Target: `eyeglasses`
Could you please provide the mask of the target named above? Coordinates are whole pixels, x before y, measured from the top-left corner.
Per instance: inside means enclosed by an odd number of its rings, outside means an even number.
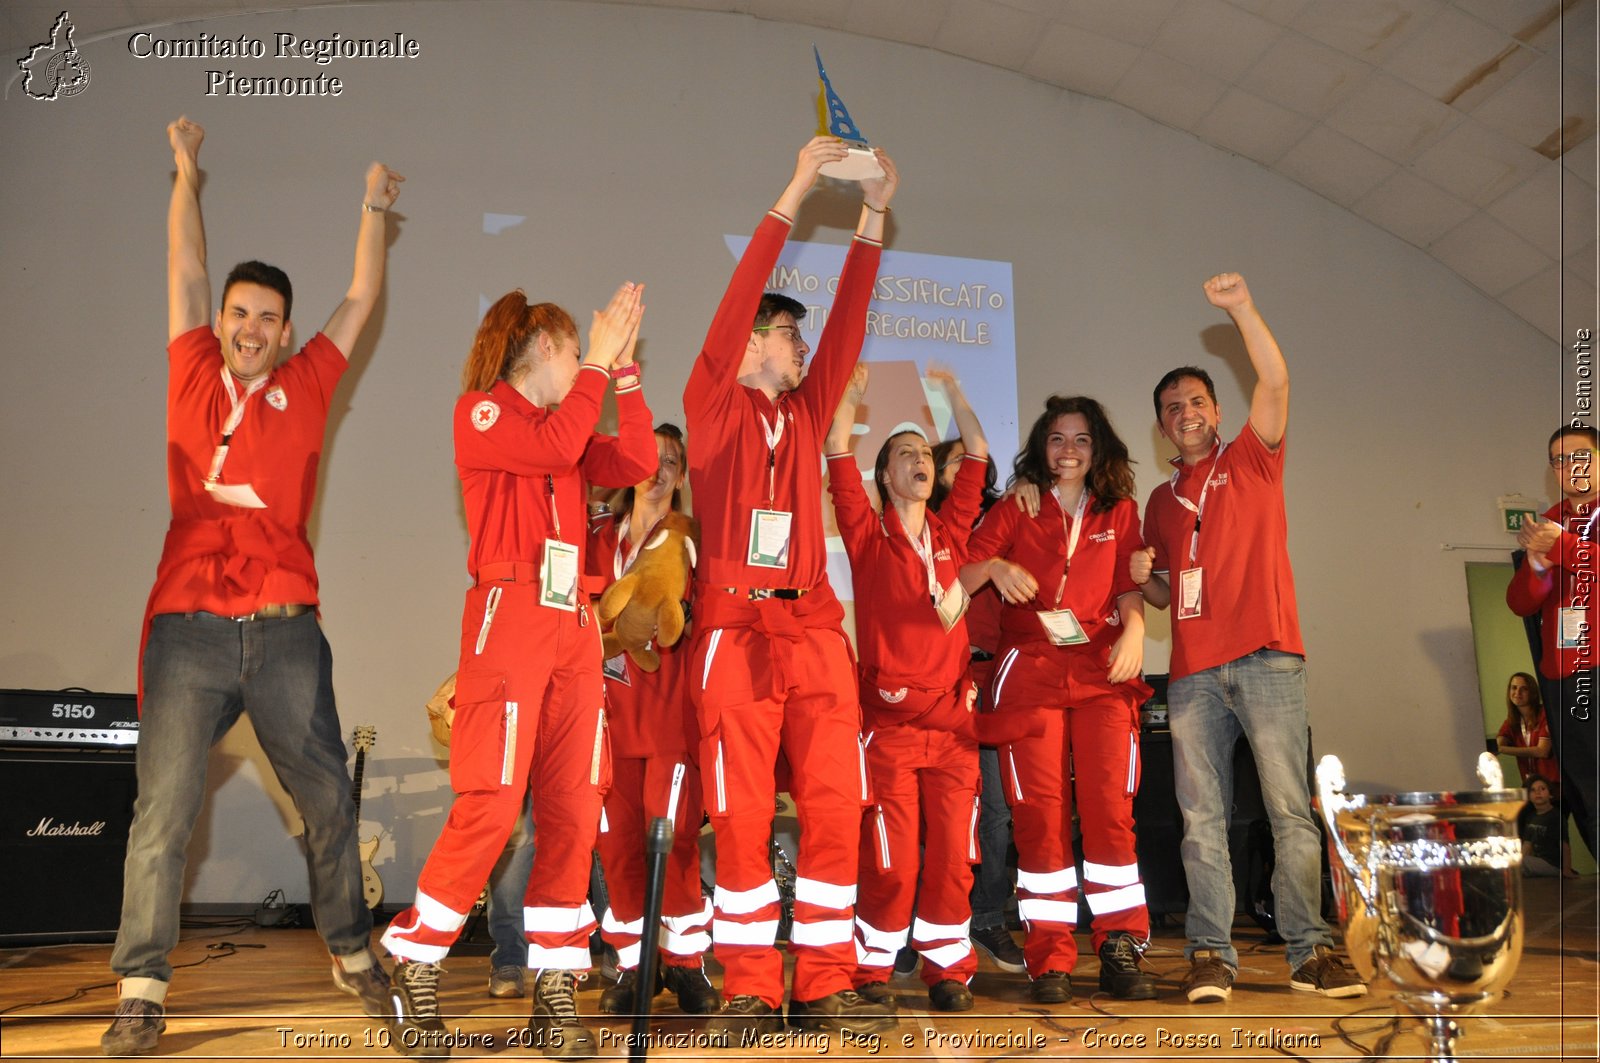
[[[757,332],[769,331],[785,333],[792,342],[798,344],[804,341],[799,327],[791,325],[770,325],[753,327],[752,331]]]
[[[1594,453],[1592,449],[1582,449],[1567,453],[1558,454],[1551,456],[1549,463],[1552,468],[1562,468],[1570,464],[1585,465],[1589,464],[1593,461]]]

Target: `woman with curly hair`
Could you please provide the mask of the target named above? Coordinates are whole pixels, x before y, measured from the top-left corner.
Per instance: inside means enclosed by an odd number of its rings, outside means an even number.
[[[1138,964],[1148,933],[1148,917],[1135,854],[1132,805],[1139,777],[1138,706],[1151,692],[1140,678],[1144,638],[1143,601],[1128,572],[1128,556],[1142,547],[1129,454],[1098,402],[1088,397],[1050,398],[1015,460],[1013,483],[1032,483],[1042,495],[1035,517],[1010,504],[993,507],[972,537],[970,556],[980,559],[963,572],[967,583],[991,579],[1002,597],[1000,648],[986,700],[996,713],[1045,709],[1046,733],[1000,746],[1001,770],[1018,852],[1017,905],[1026,929],[1025,959],[1035,1001],[1065,1003],[1078,954],[1074,936],[1080,894],[1094,915],[1092,939],[1100,960],[1100,988],[1120,999],[1153,999],[1154,981]],[[1073,794],[1083,835],[1084,883],[1077,882],[1072,842]]]

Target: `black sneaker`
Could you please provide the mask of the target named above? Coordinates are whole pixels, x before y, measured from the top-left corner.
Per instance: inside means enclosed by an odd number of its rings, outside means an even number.
[[[897,1022],[894,1012],[884,1005],[871,1001],[852,989],[834,993],[812,1001],[791,1000],[788,1015],[789,1024],[803,1030],[832,1031],[859,1036],[885,1032],[894,1028]]]
[[[1011,933],[1001,926],[971,930],[970,937],[974,946],[989,956],[1001,970],[1011,973],[1021,973],[1025,971],[1025,958],[1022,950],[1016,943]]]
[[[335,958],[333,965],[333,981],[337,988],[358,998],[366,1015],[370,1018],[382,1020],[387,1017],[390,997],[390,978],[375,958],[371,966],[359,971],[345,971]]]
[[[165,1028],[163,1004],[142,998],[129,997],[120,999],[112,1022],[101,1038],[102,1053],[109,1056],[143,1055],[154,1051]]]
[[[694,966],[664,966],[661,970],[661,979],[665,988],[676,994],[679,1009],[688,1014],[709,1014],[716,1011],[721,1005],[721,996],[709,980],[702,963]]]
[[[401,1054],[430,1058],[447,1058],[451,1048],[445,1040],[446,1030],[439,1016],[437,993],[442,967],[433,963],[401,961],[396,964],[390,985],[388,1011],[385,1017],[393,1031],[392,1043]]]
[[[918,964],[920,957],[916,950],[906,945],[898,950],[893,967],[894,973],[904,975],[914,972]]]
[[[575,1003],[576,974],[572,971],[551,969],[538,971],[535,981],[532,1010],[528,1026],[534,1044],[548,1057],[566,1059],[591,1059],[596,1053],[596,1039],[593,1032],[580,1023]]]
[[[495,998],[517,998],[525,995],[525,976],[523,967],[507,965],[493,968],[488,981],[488,994]]]
[[[1097,952],[1100,962],[1099,983],[1100,990],[1122,1000],[1149,1000],[1157,997],[1155,979],[1140,966],[1141,948],[1130,933],[1121,932],[1110,934]]]
[[[620,971],[617,980],[605,986],[600,995],[599,1010],[605,1014],[626,1015],[633,1014],[638,979],[636,968]]]
[[[1034,978],[1031,984],[1031,994],[1034,1001],[1049,1004],[1065,1003],[1071,1000],[1071,980],[1068,972],[1054,971],[1047,971]]]
[[[1315,993],[1332,998],[1347,998],[1365,995],[1368,991],[1367,987],[1358,976],[1333,949],[1324,945],[1314,946],[1313,955],[1292,973],[1290,984],[1292,989]]]
[[[892,1010],[898,1009],[898,998],[887,981],[878,981],[866,983],[855,988],[856,992],[862,997],[873,1003],[882,1005]]]
[[[957,1012],[971,1010],[974,1006],[974,998],[967,985],[952,979],[945,979],[929,987],[928,994],[931,1006],[934,1010],[942,1012]]]
[[[783,1019],[778,1010],[758,997],[747,995],[736,995],[726,1000],[719,1011],[712,1015],[705,1028],[713,1044],[726,1048],[731,1043],[742,1043],[747,1032],[757,1035],[777,1035],[783,1031]]]

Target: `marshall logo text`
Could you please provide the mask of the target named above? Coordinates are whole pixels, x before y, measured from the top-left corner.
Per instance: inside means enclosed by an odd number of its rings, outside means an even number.
[[[91,836],[96,837],[102,835],[106,826],[105,821],[95,821],[86,826],[76,822],[70,825],[56,823],[52,817],[43,817],[35,828],[26,832],[26,837],[64,837],[68,836],[85,837]]]

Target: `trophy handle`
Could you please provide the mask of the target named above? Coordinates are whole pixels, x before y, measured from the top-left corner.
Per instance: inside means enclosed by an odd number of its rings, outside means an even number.
[[[1486,790],[1496,791],[1505,789],[1503,770],[1498,758],[1493,754],[1485,751],[1479,754],[1477,766],[1477,775]]]
[[[1321,813],[1327,826],[1328,835],[1347,873],[1346,877],[1353,883],[1369,916],[1376,914],[1376,899],[1353,854],[1346,844],[1337,823],[1337,813],[1361,805],[1361,801],[1345,796],[1346,779],[1341,760],[1335,755],[1327,754],[1319,761],[1315,774],[1319,792]]]

